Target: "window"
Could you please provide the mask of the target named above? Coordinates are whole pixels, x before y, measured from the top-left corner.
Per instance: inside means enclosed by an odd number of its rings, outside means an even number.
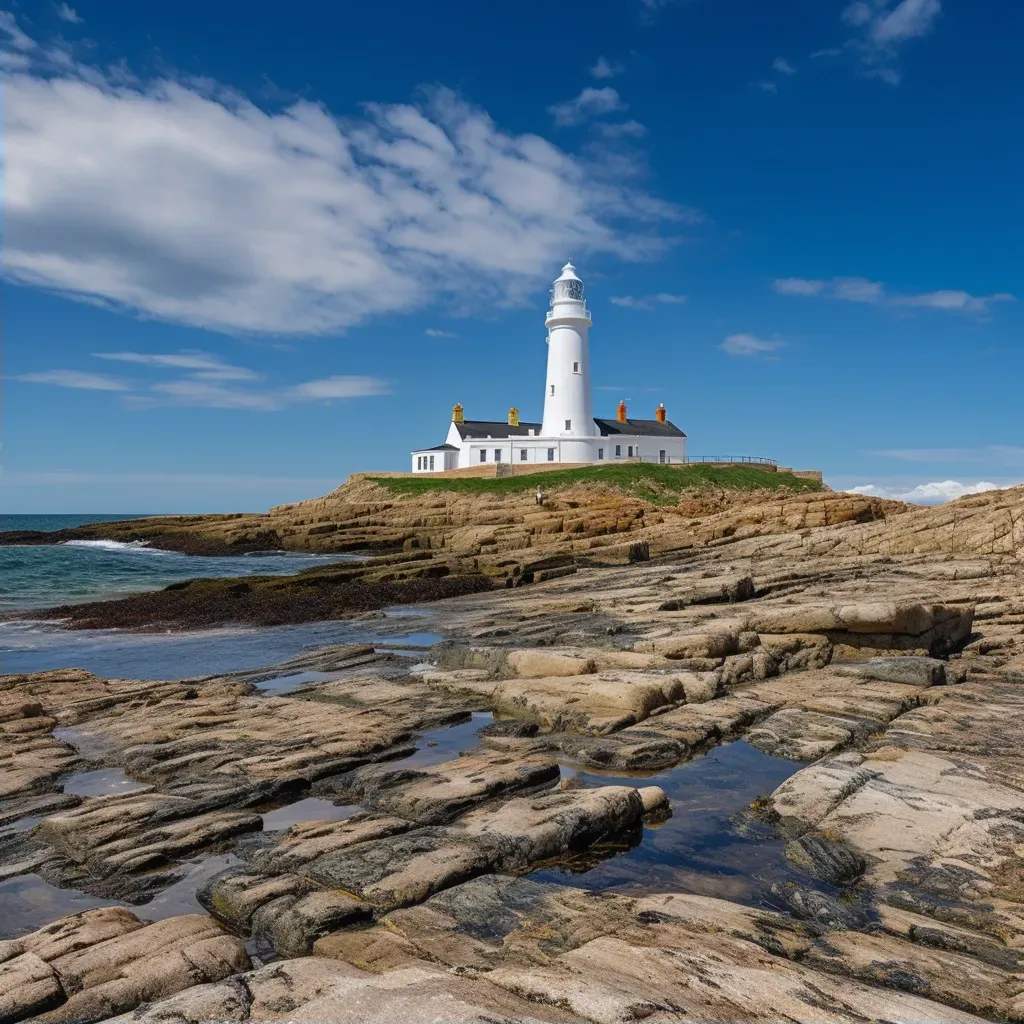
[[[429,458],[429,471],[433,471],[435,467],[435,456],[431,455]]]
[[[615,447],[615,457],[621,457],[622,453],[622,446],[618,444]]]
[[[597,451],[597,456],[598,460],[604,460],[604,449],[600,447]]]
[[[550,395],[554,397],[555,391],[555,385],[551,384],[553,385],[550,385]]]
[[[520,461],[527,461],[528,453],[527,449],[523,448],[520,452]]]
[[[565,422],[565,430],[571,430],[571,419],[566,419]]]
[[[555,458],[555,448],[547,448],[547,461],[552,462]]]
[[[494,452],[494,462],[502,462],[502,450],[497,448]]]
[[[666,460],[666,450],[659,450],[659,463],[665,464]]]
[[[479,461],[482,463],[486,462],[486,450],[482,448],[479,452],[480,457]]]
[[[573,363],[573,372],[575,373],[579,373],[580,371],[580,365],[578,361]]]
[[[628,446],[627,453],[628,451],[628,457],[632,457],[634,453],[634,449],[633,446]]]
[[[421,457],[417,457],[416,462],[416,469],[419,470],[423,467],[421,465],[422,461]]]

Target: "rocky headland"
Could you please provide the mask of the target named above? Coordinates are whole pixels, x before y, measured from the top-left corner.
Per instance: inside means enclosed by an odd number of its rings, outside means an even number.
[[[257,516],[198,520],[189,529],[222,545],[272,529],[275,547],[379,554],[254,586],[281,586],[280,608],[308,581],[339,574],[350,589],[461,581],[432,608],[431,626],[446,639],[424,654],[361,644],[324,650],[263,671],[159,683],[99,678],[77,669],[0,679],[0,880],[35,879],[106,903],[0,941],[0,1020],[189,1022],[210,1020],[467,1021],[956,1021],[1024,1020],[1024,488],[986,493],[930,510],[814,489],[643,495],[587,486],[552,488],[539,508],[531,491],[408,491],[361,479],[326,497]],[[761,861],[731,860],[725,842],[710,846],[703,866],[657,856],[660,835],[697,826],[724,805],[731,835],[748,838]],[[732,751],[773,772],[769,785],[718,786],[710,803],[691,803],[687,770]],[[225,590],[204,620],[158,598],[128,624],[265,620]],[[160,919],[149,910],[210,855],[231,854],[228,869],[197,880],[192,912]],[[107,796],[64,792],[68,777],[98,768],[120,773],[133,787]],[[132,600],[60,610],[74,625],[122,624]],[[279,694],[262,689],[265,679],[314,669],[327,677]],[[122,536],[155,542],[166,521],[136,522]],[[378,605],[344,599],[321,611],[372,616]],[[611,889],[587,882],[625,864]],[[273,815],[311,806],[278,828]]]

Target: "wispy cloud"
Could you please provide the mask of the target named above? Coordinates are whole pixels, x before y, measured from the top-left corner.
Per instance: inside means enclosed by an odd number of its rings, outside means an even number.
[[[970,313],[988,313],[991,303],[1013,301],[1015,296],[1007,293],[999,293],[988,296],[973,296],[963,290],[940,290],[920,294],[896,297],[890,300],[891,305]]]
[[[772,66],[775,71],[781,74],[789,76],[797,74],[797,70],[785,57],[776,57]]]
[[[609,86],[603,87],[585,87],[578,96],[547,108],[558,126],[573,126],[581,124],[593,117],[597,117],[625,110],[627,106],[621,99],[617,90]]]
[[[839,277],[829,280],[794,278],[780,278],[773,281],[773,288],[777,293],[790,296],[819,297],[872,304],[885,304],[892,307],[918,308],[981,315],[988,315],[992,303],[1014,301],[1015,297],[1008,293],[998,293],[987,296],[975,296],[963,290],[942,290],[916,294],[887,296],[884,284],[861,277]]]
[[[878,303],[884,298],[884,284],[861,277],[837,277],[829,281],[798,278],[780,278],[773,281],[773,289],[779,294],[791,296],[819,296],[827,298],[866,303]]]
[[[339,398],[372,397],[390,394],[390,388],[385,381],[369,376],[347,375],[334,375],[326,378],[304,382],[285,392],[286,395],[292,395],[299,400],[313,400]]]
[[[369,104],[361,117],[340,120],[322,104],[302,98],[270,113],[233,89],[181,75],[136,82],[124,68],[105,70],[35,43],[8,12],[0,12],[5,59],[4,273],[7,279],[156,318],[217,330],[286,334],[330,334],[381,315],[401,313],[440,302],[460,309],[469,283],[495,303],[516,303],[549,279],[568,251],[632,260],[649,258],[669,245],[663,225],[680,217],[677,208],[644,190],[609,162],[567,152],[537,135],[504,131],[484,112],[445,88],[425,90],[420,104]],[[559,117],[570,122],[625,107],[614,88],[587,89],[559,109]]]
[[[614,77],[622,73],[624,69],[622,64],[610,61],[602,55],[589,70],[590,75],[595,78],[600,80]]]
[[[455,333],[441,329],[431,328],[427,328],[424,333],[428,336],[434,338],[443,338],[452,339],[458,337]]]
[[[12,378],[22,382],[51,385],[63,388],[105,391],[128,391],[128,385],[107,375],[73,370],[56,369],[18,375]]]
[[[785,342],[777,339],[773,340],[763,339],[749,333],[740,333],[727,336],[720,345],[719,348],[730,356],[759,358],[769,357],[784,346]]]
[[[57,14],[60,19],[66,22],[74,24],[81,24],[83,20],[74,9],[65,2],[59,4],[57,8]]]
[[[927,482],[910,488],[888,487],[867,484],[849,488],[847,493],[851,493],[886,498],[922,505],[937,505],[969,495],[1000,489],[999,485],[986,481],[968,484],[953,480]]]
[[[780,294],[787,295],[812,296],[821,294],[825,285],[824,281],[798,278],[781,278],[773,281],[773,289]]]
[[[248,368],[231,365],[210,354],[197,352],[154,354],[118,352],[94,354],[94,358],[112,360],[164,370],[184,371],[185,376],[170,380],[125,382],[105,375],[75,370],[53,370],[19,375],[15,380],[67,388],[121,392],[124,403],[131,408],[141,409],[170,405],[272,412],[293,405],[307,402],[380,396],[391,393],[388,381],[364,375],[337,375],[286,386],[260,387],[261,376]]]
[[[874,451],[870,454],[907,462],[956,464],[981,463],[992,466],[1020,467],[1024,465],[1024,447],[1009,445],[995,444],[976,447],[914,449],[891,449]]]
[[[608,300],[614,305],[625,308],[640,310],[652,310],[657,305],[677,305],[687,302],[687,296],[683,295],[667,293],[657,293],[641,297],[629,296],[613,296]]]
[[[840,20],[857,34],[847,44],[860,56],[864,73],[892,85],[899,85],[902,76],[898,63],[899,47],[910,40],[922,37],[930,33],[941,11],[941,0],[900,0],[893,7],[892,0],[855,0],[843,8]]]
[[[754,83],[755,87],[767,93],[777,93],[778,87],[775,82],[768,80],[761,80]]]
[[[199,379],[212,380],[255,380],[260,376],[250,369],[225,363],[216,356],[200,352],[186,352],[153,354],[125,351],[108,353],[93,353],[94,358],[117,361],[162,368],[171,368],[192,371],[191,376]]]
[[[639,138],[647,134],[647,128],[641,123],[631,119],[624,122],[598,122],[595,126],[600,135],[607,139]]]

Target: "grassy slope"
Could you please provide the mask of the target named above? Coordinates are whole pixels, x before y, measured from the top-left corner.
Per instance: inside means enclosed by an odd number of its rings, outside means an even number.
[[[539,485],[544,491],[579,483],[599,483],[619,489],[624,493],[655,503],[674,502],[682,492],[720,488],[751,491],[785,489],[795,493],[822,490],[816,481],[797,478],[790,474],[768,472],[752,467],[718,467],[696,464],[683,468],[652,464],[632,463],[602,467],[584,467],[499,478],[365,477],[395,494],[414,496],[430,492],[445,491],[472,494],[507,494],[533,490]]]

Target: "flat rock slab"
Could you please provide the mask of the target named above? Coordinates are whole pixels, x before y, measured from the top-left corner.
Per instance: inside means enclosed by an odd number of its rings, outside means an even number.
[[[325,932],[369,916],[420,903],[443,890],[494,871],[525,873],[540,864],[580,854],[597,842],[637,830],[646,812],[665,805],[664,794],[654,786],[639,790],[615,785],[602,789],[547,793],[539,796],[514,798],[497,805],[479,807],[448,826],[415,826],[402,819],[365,817],[303,830],[302,835],[284,835],[272,846],[254,851],[246,868],[232,869],[213,879],[199,894],[204,906],[240,931],[254,931],[289,950],[308,951]],[[316,908],[318,899],[327,901],[322,917]]]
[[[217,981],[251,966],[243,944],[206,915],[186,915],[147,925],[122,908],[103,908],[65,918],[28,935],[0,944],[0,1012],[4,1021],[14,1022],[30,1018],[51,1022],[90,1024],[133,1009],[141,1004],[170,995],[199,983]]]
[[[555,783],[559,776],[558,764],[548,759],[511,756],[501,752],[484,751],[470,754],[427,768],[391,768],[385,764],[365,767],[332,779],[318,786],[317,792],[327,791],[345,796],[347,802],[359,803],[378,812],[405,818],[424,824],[449,822],[478,803]]]
[[[382,976],[351,968],[348,964],[316,958],[303,958],[272,964],[224,983],[198,986],[132,1014],[114,1018],[109,1024],[198,1024],[210,1021],[293,1021],[297,1024],[322,1024],[325,1020],[342,1024],[498,1024],[584,1024],[579,1017],[558,1007],[535,1004],[480,980],[457,976],[423,962]]]
[[[658,707],[686,697],[682,681],[672,675],[622,670],[610,670],[591,675],[562,675],[538,678],[505,680],[494,689],[491,698],[495,711],[502,715],[534,721],[547,731],[568,730],[597,734],[611,732],[644,720]]]

